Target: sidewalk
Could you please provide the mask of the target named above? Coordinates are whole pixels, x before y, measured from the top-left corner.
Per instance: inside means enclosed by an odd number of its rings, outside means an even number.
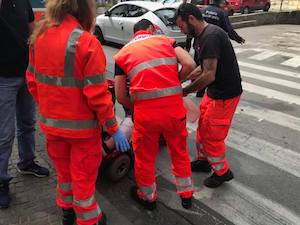
[[[28,175],[22,175],[17,172],[16,167],[18,160],[18,155],[17,146],[15,143],[9,165],[9,172],[14,178],[10,184],[10,190],[12,199],[11,206],[7,209],[0,210],[0,225],[15,225],[19,224],[26,225],[56,225],[60,224],[60,210],[56,207],[55,200],[55,195],[56,175],[53,166],[52,166],[45,150],[44,136],[38,133],[36,148],[36,159],[40,164],[49,168],[50,170],[50,177],[44,178],[39,178]]]

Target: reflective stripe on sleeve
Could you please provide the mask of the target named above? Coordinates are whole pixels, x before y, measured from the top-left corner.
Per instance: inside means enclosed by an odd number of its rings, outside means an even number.
[[[109,129],[108,128],[112,127],[117,124],[117,121],[115,117],[113,118],[112,118],[106,121],[105,126],[104,124],[105,128]]]
[[[39,117],[40,122],[41,122],[48,126],[57,128],[66,129],[80,129],[78,130],[85,129],[90,129],[97,128],[98,126],[98,121],[96,120],[62,120],[46,118],[44,117],[40,114]]]
[[[147,69],[162,65],[177,65],[177,60],[175,57],[171,57],[169,58],[160,58],[144,62],[137,65],[128,72],[128,76],[130,80],[136,75],[140,72],[146,69]]]
[[[133,101],[136,100],[145,100],[152,99],[169,96],[171,95],[178,94],[182,93],[182,87],[180,86],[175,86],[173,87],[167,88],[154,90],[142,92],[136,92],[131,94],[131,98]]]

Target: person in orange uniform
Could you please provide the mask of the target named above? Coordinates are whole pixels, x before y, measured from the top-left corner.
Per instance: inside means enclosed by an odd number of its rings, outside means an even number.
[[[193,188],[191,177],[191,170],[187,148],[186,110],[183,105],[182,90],[180,80],[184,80],[188,73],[192,71],[196,65],[194,61],[186,51],[179,47],[175,47],[175,41],[164,36],[160,35],[153,35],[154,31],[154,25],[149,21],[144,19],[135,24],[133,39],[118,52],[115,56],[116,69],[115,74],[115,88],[117,100],[127,108],[134,108],[134,118],[133,147],[135,155],[135,176],[137,185],[132,187],[131,192],[133,199],[149,210],[156,209],[157,190],[155,180],[155,163],[159,148],[159,136],[163,135],[167,143],[172,161],[172,167],[178,194],[181,196],[183,207],[187,208],[191,207],[192,202]],[[126,79],[128,78],[130,82],[130,98],[127,94],[126,87]],[[178,72],[178,62],[183,66],[179,74]]]
[[[207,87],[207,90],[200,104],[200,116],[197,130],[196,145],[198,152],[198,159],[191,163],[192,171],[205,172],[210,172],[212,168],[214,173],[204,181],[204,185],[210,188],[215,188],[233,179],[234,175],[229,168],[229,164],[225,154],[226,150],[225,140],[229,131],[231,123],[242,93],[243,92],[239,67],[233,47],[226,33],[220,27],[205,22],[198,8],[191,4],[181,4],[177,11],[176,18],[177,24],[183,33],[187,34],[194,37],[194,46],[196,53],[198,66],[187,78],[195,80],[182,90],[185,95]]]
[[[39,120],[40,128],[46,135],[48,153],[54,164],[58,175],[57,194],[57,205],[63,209],[63,225],[74,225],[76,216],[78,225],[106,224],[106,217],[95,200],[95,184],[102,157],[102,147],[100,138],[102,126],[113,136],[118,150],[123,151],[129,150],[129,145],[115,118],[111,95],[104,74],[106,66],[106,59],[102,48],[99,42],[90,32],[93,27],[95,12],[95,0],[84,1],[78,0],[48,0],[46,7],[46,17],[35,30],[31,39],[31,43],[29,65],[26,73],[29,90],[37,103],[39,110]]]

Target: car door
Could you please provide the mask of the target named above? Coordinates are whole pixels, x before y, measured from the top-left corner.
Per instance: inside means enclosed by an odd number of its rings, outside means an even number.
[[[148,12],[148,10],[139,6],[131,4],[128,4],[127,11],[127,13],[124,18],[122,26],[123,28],[123,32],[124,36],[123,43],[124,44],[130,41],[132,37],[133,33],[133,28],[135,24],[136,23],[141,20],[144,14]]]
[[[104,29],[103,33],[104,31],[105,40],[106,40],[118,43],[123,43],[123,38],[124,40],[123,33],[123,28],[122,23],[123,25],[123,20],[127,12],[127,4],[122,4],[112,8],[106,16],[105,14]]]

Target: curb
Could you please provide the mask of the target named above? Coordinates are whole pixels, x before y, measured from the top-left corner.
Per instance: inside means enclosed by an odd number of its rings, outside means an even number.
[[[240,28],[258,26],[264,25],[281,24],[291,24],[300,25],[300,11],[294,11],[290,12],[273,12],[253,13],[245,15],[241,15],[233,16],[229,17],[230,21],[234,29]]]

